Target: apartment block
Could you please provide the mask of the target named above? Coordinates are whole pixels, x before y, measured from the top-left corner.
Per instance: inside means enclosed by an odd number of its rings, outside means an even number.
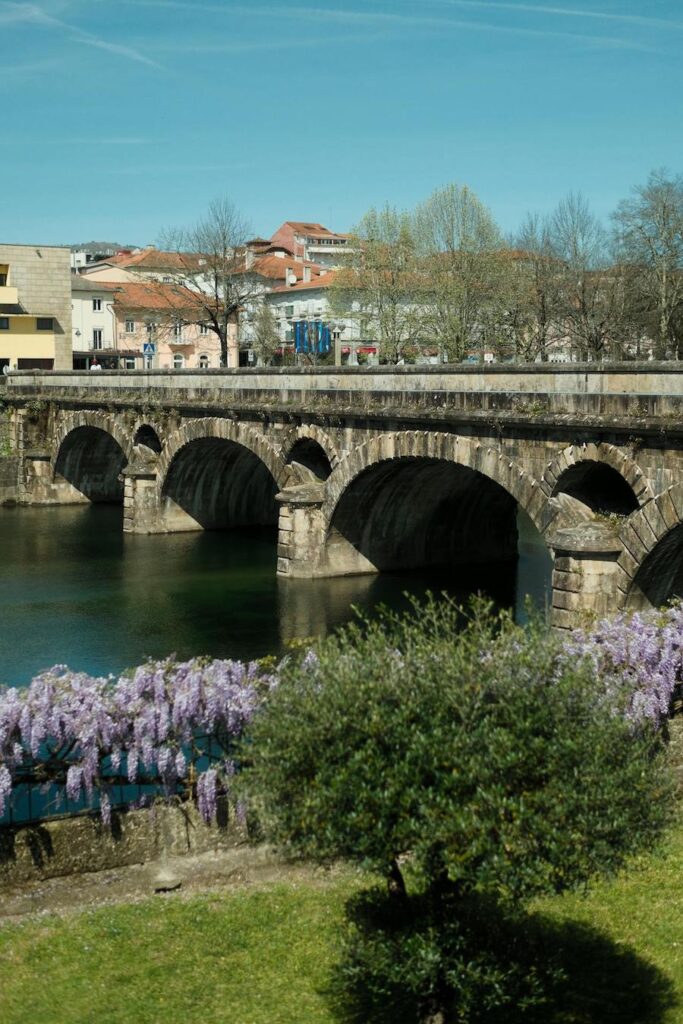
[[[0,368],[8,364],[11,368],[70,369],[72,365],[72,322],[70,252],[67,247],[0,244]]]

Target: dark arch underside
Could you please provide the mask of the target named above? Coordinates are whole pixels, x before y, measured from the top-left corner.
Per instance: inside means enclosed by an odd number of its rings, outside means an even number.
[[[107,431],[91,426],[83,426],[75,429],[66,436],[60,447],[55,466],[55,478],[63,478],[92,502],[119,503],[123,501],[123,485],[120,475],[126,463],[126,457],[120,446]]]
[[[277,486],[270,472],[257,456],[237,443],[223,439],[205,438],[190,442],[181,449],[171,463],[162,492],[162,500],[170,511],[175,505],[205,529],[220,529],[238,526],[276,526],[278,511],[275,497]]]
[[[337,505],[331,524],[330,544],[341,538],[348,542],[380,571],[461,564],[489,563],[517,559],[516,502],[502,487],[474,470],[441,460],[423,459],[398,459],[372,466],[353,480]]]
[[[639,503],[631,487],[616,469],[604,463],[587,460],[575,464],[567,469],[559,478],[553,490],[553,496],[563,493],[579,501],[595,512],[612,513],[627,515],[639,508]]]
[[[134,439],[134,444],[140,444],[145,446],[158,454],[162,451],[163,446],[157,433],[154,428],[147,424],[142,424],[136,432]]]
[[[296,462],[308,469],[320,480],[327,480],[332,470],[330,461],[321,445],[316,441],[310,438],[299,438],[292,447],[287,458],[288,463]]]
[[[642,594],[652,606],[657,607],[676,597],[683,597],[683,524],[680,524],[667,533],[643,562],[636,575],[634,581],[636,592]]]

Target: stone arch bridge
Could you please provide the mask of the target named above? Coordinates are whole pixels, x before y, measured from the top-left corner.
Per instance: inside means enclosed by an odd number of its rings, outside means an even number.
[[[278,574],[293,577],[338,576],[431,566],[453,566],[517,559],[520,522],[540,535],[553,558],[552,620],[559,629],[574,625],[584,610],[603,612],[662,603],[683,590],[683,372],[669,365],[575,366],[260,370],[107,373],[11,373],[2,400],[10,412],[10,448],[18,468],[16,498],[20,503],[122,502],[124,531],[144,534],[255,525],[278,526]]]

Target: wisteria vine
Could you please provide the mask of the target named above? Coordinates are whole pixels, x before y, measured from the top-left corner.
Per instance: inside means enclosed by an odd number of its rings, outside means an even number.
[[[183,787],[195,797],[201,816],[209,822],[216,814],[218,793],[226,792],[236,767],[234,757],[235,744],[264,696],[276,680],[255,663],[199,658],[180,663],[170,660],[150,662],[136,669],[130,676],[98,678],[57,666],[35,677],[27,688],[0,689],[0,817],[14,788],[22,783],[49,783],[63,787],[70,801],[85,796],[89,802],[97,790],[101,815],[109,823],[111,812],[110,792],[114,784],[155,783],[167,797]]]
[[[677,602],[661,609],[632,613],[622,613],[614,617],[602,619],[591,626],[573,631],[563,645],[563,657],[588,658],[593,663],[596,675],[600,678],[606,698],[615,708],[623,709],[628,718],[635,722],[647,719],[658,725],[668,718],[677,692],[683,680],[683,603]]]
[[[57,786],[73,801],[97,798],[103,821],[111,821],[111,789],[116,784],[150,783],[167,797],[181,793],[192,797],[205,821],[214,820],[220,795],[228,793],[236,769],[235,748],[264,698],[278,682],[278,670],[268,671],[258,663],[198,658],[181,663],[170,659],[150,662],[121,677],[98,678],[57,666],[35,677],[27,688],[0,688],[0,819],[15,789],[22,784]],[[669,715],[676,690],[683,679],[683,604],[678,603],[662,610],[618,616],[572,632],[559,650],[559,658],[589,658],[603,683],[606,698],[635,721],[649,719],[660,725]],[[316,654],[312,650],[301,660],[304,671],[316,663]]]

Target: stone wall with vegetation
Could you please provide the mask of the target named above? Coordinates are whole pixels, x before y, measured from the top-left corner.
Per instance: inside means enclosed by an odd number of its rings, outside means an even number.
[[[111,826],[104,825],[98,813],[0,829],[0,889],[31,881],[96,871],[149,862],[165,854],[176,856],[234,847],[246,843],[246,831],[232,819],[220,825],[206,825],[193,805],[183,804],[112,813]]]

